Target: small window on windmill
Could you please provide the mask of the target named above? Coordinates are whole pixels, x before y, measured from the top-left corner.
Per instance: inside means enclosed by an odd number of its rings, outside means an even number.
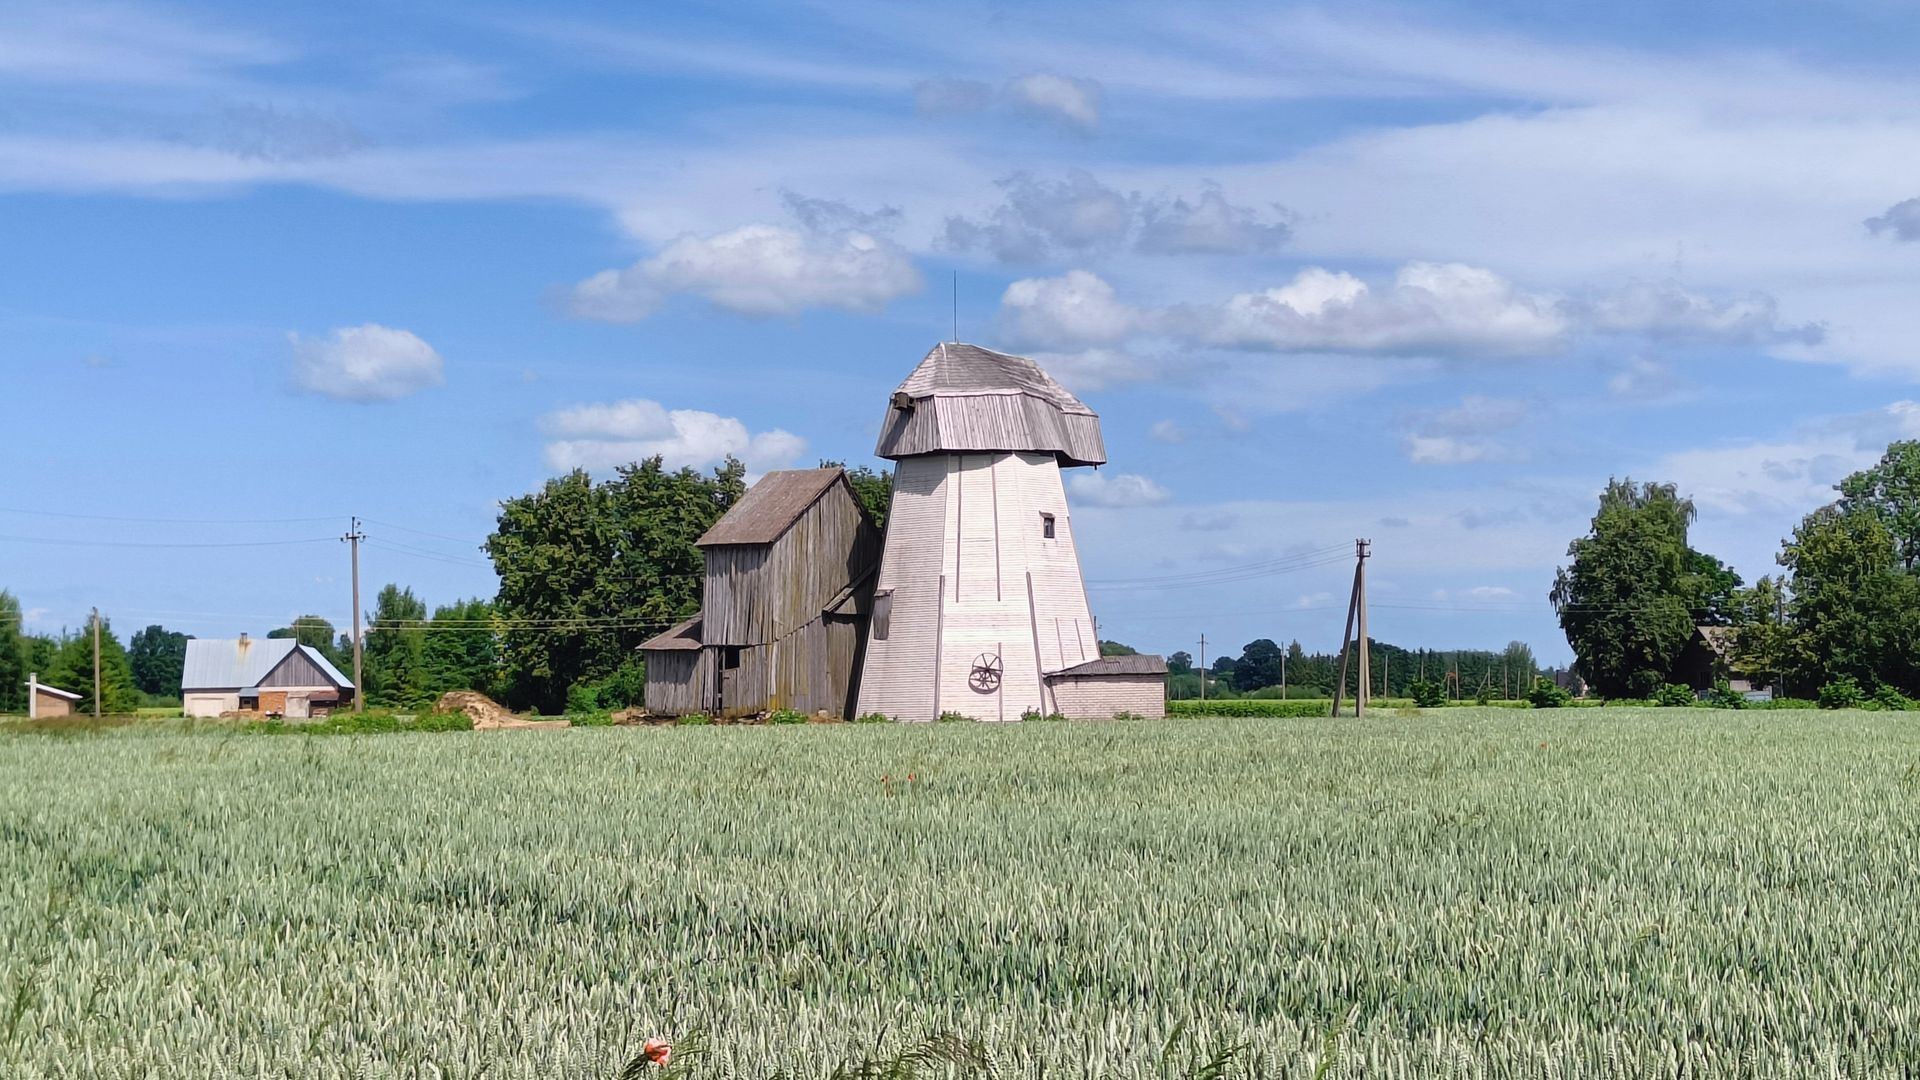
[[[890,619],[893,597],[893,589],[875,591],[872,610],[872,635],[875,640],[888,640],[890,625]]]
[[[1054,514],[1042,512],[1041,517],[1043,538],[1050,539],[1056,538],[1056,520]]]
[[[724,670],[734,670],[740,666],[742,649],[738,646],[726,646],[722,648],[721,665]]]

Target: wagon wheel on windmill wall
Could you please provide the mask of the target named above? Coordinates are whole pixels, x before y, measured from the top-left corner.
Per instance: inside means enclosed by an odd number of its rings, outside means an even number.
[[[977,692],[992,693],[1000,687],[1003,666],[1000,657],[992,653],[982,653],[974,659],[968,680],[969,686]]]

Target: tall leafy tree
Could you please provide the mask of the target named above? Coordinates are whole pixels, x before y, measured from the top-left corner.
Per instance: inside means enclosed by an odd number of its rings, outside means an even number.
[[[1843,512],[1864,511],[1878,518],[1891,536],[1897,561],[1902,569],[1913,572],[1920,564],[1920,440],[1904,440],[1891,443],[1877,464],[1867,469],[1849,475],[1836,487],[1842,495],[1837,507]]]
[[[110,621],[103,618],[100,629],[101,712],[108,714],[130,714],[139,707],[139,694],[126,650],[112,632]],[[42,681],[82,695],[75,711],[91,711],[93,707],[94,677],[93,637],[90,629],[69,636],[60,642]]]
[[[691,469],[669,470],[656,458],[619,469],[613,479],[597,484],[582,470],[549,481],[540,492],[506,501],[485,546],[502,583],[495,607],[502,626],[501,655],[509,700],[550,712],[563,709],[572,686],[607,677],[632,658],[636,645],[669,624],[699,611],[704,575],[704,557],[694,542],[745,493],[744,467],[735,459],[705,475]]]
[[[1920,579],[1906,570],[1897,537],[1880,514],[1863,507],[1846,508],[1844,502],[1814,511],[1798,526],[1779,557],[1791,576],[1791,599],[1787,605],[1794,626],[1784,665],[1796,684],[1812,688],[1839,677],[1852,677],[1865,685],[1890,684],[1904,691],[1920,689],[1915,653],[1920,644]]]
[[[369,615],[363,648],[363,660],[366,701],[381,705],[412,705],[427,693],[427,688],[421,685],[420,670],[426,630],[427,611],[425,604],[408,589],[389,583],[377,593],[375,610]]]
[[[1190,674],[1194,671],[1194,657],[1186,651],[1177,651],[1166,657],[1169,674],[1174,676]]]
[[[1130,656],[1139,654],[1137,649],[1120,642],[1108,640],[1102,640],[1098,642],[1099,654],[1104,657],[1115,656]]]
[[[498,692],[499,640],[495,626],[492,602],[481,599],[473,599],[436,607],[423,646],[420,661],[420,680],[430,695],[436,696],[449,690],[474,690],[491,695]]]
[[[1690,500],[1680,497],[1674,485],[1611,479],[1602,494],[1588,534],[1569,544],[1570,564],[1558,570],[1550,596],[1584,677],[1603,696],[1646,697],[1670,679],[1674,663],[1694,632],[1694,612],[1701,599],[1701,588],[1689,569],[1700,565],[1688,545],[1688,531],[1696,513]]]
[[[1271,639],[1262,638],[1247,643],[1233,669],[1233,687],[1237,690],[1243,692],[1279,685],[1281,681],[1281,665],[1282,651],[1279,645]]]
[[[27,641],[23,632],[22,609],[17,599],[8,591],[0,589],[0,713],[15,713],[24,711],[26,694],[25,681],[30,671]]]
[[[294,638],[298,643],[313,647],[331,662],[345,670],[351,661],[351,638],[343,633],[336,641],[334,628],[330,621],[318,615],[302,615],[293,620],[291,625],[269,631],[266,637],[274,639]]]
[[[154,624],[136,632],[130,640],[128,652],[135,685],[141,692],[152,695],[179,695],[189,635]]]

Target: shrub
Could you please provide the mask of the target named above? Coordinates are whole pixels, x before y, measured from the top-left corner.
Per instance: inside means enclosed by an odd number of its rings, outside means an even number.
[[[709,725],[713,722],[709,716],[699,713],[693,713],[677,717],[674,722],[679,725]]]
[[[1542,709],[1568,707],[1573,700],[1570,692],[1548,679],[1542,677],[1537,679],[1526,697],[1533,708]]]
[[[1493,698],[1490,685],[1483,684],[1476,694],[1475,700],[1477,705],[1486,706],[1492,702]]]
[[[1866,702],[1866,695],[1857,681],[1852,676],[1843,676],[1829,682],[1820,688],[1818,695],[1818,706],[1823,709],[1847,709],[1860,707]]]
[[[873,712],[858,715],[853,722],[862,724],[891,723],[893,719],[884,713]]]
[[[805,724],[808,720],[807,715],[798,711],[790,709],[777,709],[769,713],[766,719],[768,724]]]
[[[1727,680],[1721,679],[1716,682],[1710,695],[1709,702],[1714,708],[1737,709],[1745,709],[1749,704],[1744,695],[1732,690]]]
[[[1134,712],[1122,710],[1114,713],[1112,719],[1116,721],[1138,721],[1146,719],[1143,715]]]
[[[1692,688],[1682,684],[1668,683],[1657,689],[1651,700],[1654,705],[1661,707],[1687,707],[1699,704],[1699,697]]]
[[[633,659],[622,664],[612,672],[597,680],[578,682],[569,688],[566,700],[566,714],[585,714],[641,705],[644,701],[645,681],[645,668],[643,660]]]
[[[1287,718],[1328,716],[1330,709],[1330,700],[1223,699],[1209,699],[1205,701],[1192,700],[1172,701],[1167,704],[1167,716],[1172,717],[1232,717]]]
[[[955,711],[943,711],[938,718],[938,722],[971,722],[974,718],[965,715]]]
[[[1886,711],[1907,711],[1920,707],[1920,703],[1906,696],[1896,688],[1888,684],[1880,684],[1872,695],[1871,706]]]
[[[1409,686],[1409,693],[1418,708],[1436,708],[1446,705],[1446,695],[1444,685],[1437,680],[1415,679]]]

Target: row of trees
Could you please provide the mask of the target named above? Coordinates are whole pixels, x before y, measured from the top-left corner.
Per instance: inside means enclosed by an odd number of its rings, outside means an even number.
[[[82,694],[77,710],[93,711],[95,666],[91,628],[52,635],[25,633],[19,601],[8,591],[0,590],[0,713],[24,713],[27,709],[27,678],[36,672],[41,682]],[[100,636],[100,694],[103,713],[130,713],[141,705],[142,698],[129,652],[112,632],[110,621],[103,619]],[[148,657],[150,640],[137,633],[135,640],[144,648],[143,659]]]
[[[1892,443],[1877,463],[1840,481],[1837,500],[1805,516],[1776,558],[1785,572],[1747,585],[1717,559],[1691,548],[1687,537],[1696,509],[1672,484],[1611,481],[1587,532],[1569,546],[1570,564],[1558,573],[1551,595],[1582,675],[1605,696],[1644,697],[1679,679],[1681,659],[1698,626],[1730,627],[1733,668],[1803,697],[1830,683],[1848,678],[1864,686],[1920,694],[1920,440]]]
[[[1500,651],[1410,649],[1369,638],[1373,691],[1376,696],[1408,697],[1417,681],[1440,683],[1450,698],[1473,698],[1485,690],[1495,698],[1521,695],[1540,672],[1531,647],[1516,640]],[[1284,647],[1264,637],[1246,644],[1238,656],[1221,655],[1210,664],[1205,687],[1208,697],[1278,696],[1283,683],[1287,697],[1315,698],[1330,697],[1339,678],[1339,653],[1307,652],[1296,639]],[[1181,650],[1168,657],[1170,697],[1181,699],[1200,697],[1201,677],[1190,654]],[[1344,690],[1348,696],[1358,691],[1358,664],[1350,659]]]

